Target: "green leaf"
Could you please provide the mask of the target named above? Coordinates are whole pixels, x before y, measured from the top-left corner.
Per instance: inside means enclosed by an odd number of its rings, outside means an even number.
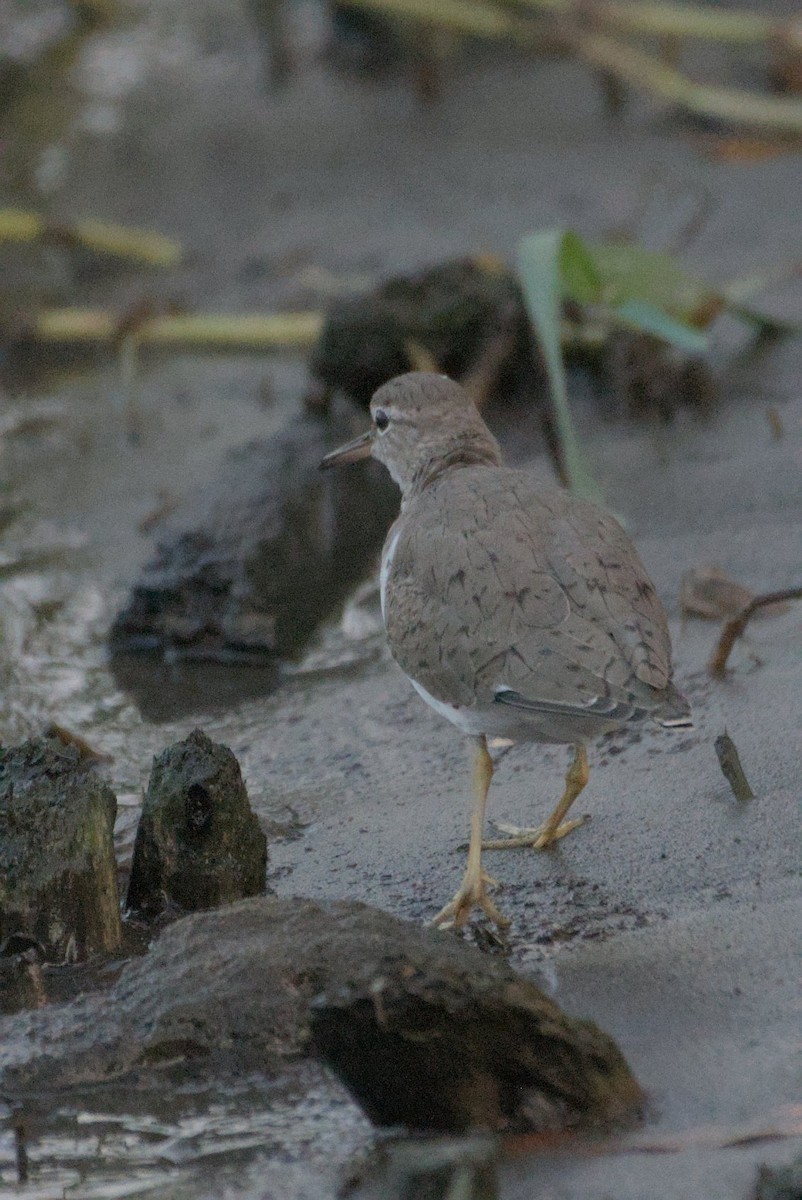
[[[600,490],[586,464],[574,427],[569,405],[560,336],[562,293],[561,264],[566,235],[562,229],[552,229],[528,236],[520,242],[518,254],[518,268],[528,312],[543,354],[550,384],[556,430],[559,441],[564,469],[568,485],[574,493],[586,499],[600,500]],[[568,258],[577,261],[569,243]]]
[[[585,242],[571,230],[563,232],[559,255],[559,264],[562,294],[563,298],[582,303],[599,303],[602,298],[602,279],[593,256]]]
[[[691,353],[701,353],[707,349],[708,340],[706,335],[689,324],[678,320],[662,309],[643,300],[632,299],[616,307],[613,311],[616,320],[622,325],[657,337],[684,351]]]
[[[588,246],[600,277],[603,302],[616,309],[630,301],[641,301],[665,312],[680,321],[691,325],[699,323],[701,314],[713,316],[721,307],[721,298],[717,290],[690,274],[670,254],[645,249],[635,243],[593,243]]]

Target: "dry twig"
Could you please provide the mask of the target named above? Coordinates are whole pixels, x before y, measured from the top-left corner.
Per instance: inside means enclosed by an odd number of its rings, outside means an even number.
[[[766,1115],[765,1119],[734,1127],[720,1126],[693,1127],[674,1135],[655,1137],[642,1133],[579,1141],[575,1133],[564,1131],[513,1135],[502,1140],[503,1151],[508,1155],[528,1154],[569,1148],[572,1155],[586,1155],[590,1157],[625,1154],[666,1154],[681,1153],[695,1148],[708,1149],[737,1149],[746,1146],[799,1137],[802,1133],[802,1104],[782,1105]]]
[[[743,633],[747,624],[755,613],[766,606],[792,600],[802,599],[802,586],[768,593],[757,597],[742,609],[740,613],[725,624],[713,655],[708,664],[708,673],[715,678],[723,678],[726,673],[728,659],[735,642]]]
[[[185,346],[195,348],[259,351],[275,347],[292,346],[308,347],[316,342],[323,324],[323,316],[314,312],[233,316],[229,315],[183,314],[166,315],[148,319],[137,325],[135,333],[138,346]],[[28,333],[36,341],[44,343],[118,343],[121,330],[121,322],[114,313],[99,310],[65,308],[41,311],[32,321]]]
[[[745,775],[735,743],[725,729],[724,733],[715,738],[714,746],[721,769],[731,788],[737,800],[743,802],[754,799],[754,794]]]
[[[34,212],[13,208],[2,208],[0,212],[0,244],[4,241],[26,243],[38,241],[51,242],[77,246],[92,252],[130,260],[147,266],[170,267],[178,264],[182,256],[181,246],[174,240],[155,233],[90,219],[81,220],[68,224],[55,223]]]

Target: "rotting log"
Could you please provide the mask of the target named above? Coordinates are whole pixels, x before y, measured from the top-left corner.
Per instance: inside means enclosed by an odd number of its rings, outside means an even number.
[[[320,997],[313,1010],[313,1044],[377,1124],[450,1132],[473,1130],[556,1129],[624,1120],[637,1110],[643,1097],[614,1041],[593,1024],[568,1017],[532,983],[520,978],[490,980],[464,974],[456,964],[430,956],[423,947],[361,985]]]
[[[81,759],[77,748],[51,739],[32,739],[17,747],[0,751],[0,943],[18,933],[39,942],[48,961],[82,960],[94,954],[115,951],[120,943],[121,931],[113,832],[116,810],[115,794]]]
[[[197,728],[185,740],[168,747],[155,759],[136,836],[126,905],[136,913],[155,916],[171,905],[189,911],[207,908],[264,893],[268,842],[251,807],[237,759],[228,747],[214,743]]]
[[[501,958],[484,954],[450,934],[421,927],[350,900],[319,903],[301,898],[261,897],[181,919],[164,931],[146,957],[132,962],[106,994],[81,998],[68,1007],[26,1015],[25,1038],[6,1025],[7,1050],[0,1045],[0,1084],[8,1095],[46,1086],[50,1096],[67,1087],[136,1073],[137,1088],[145,1086],[148,1067],[155,1068],[155,1085],[164,1093],[164,1062],[200,1061],[206,1079],[225,1071],[279,1073],[302,1058],[317,1057],[333,1065],[368,1113],[378,1122],[400,1121],[416,1129],[455,1132],[478,1126],[492,1133],[597,1128],[637,1120],[644,1096],[614,1041],[591,1023],[571,1016]]]

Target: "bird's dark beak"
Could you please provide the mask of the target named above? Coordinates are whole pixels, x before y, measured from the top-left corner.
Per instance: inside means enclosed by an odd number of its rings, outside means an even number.
[[[370,456],[373,439],[373,430],[368,430],[367,432],[345,445],[331,452],[323,458],[320,464],[320,469],[326,469],[339,465],[353,463]]]

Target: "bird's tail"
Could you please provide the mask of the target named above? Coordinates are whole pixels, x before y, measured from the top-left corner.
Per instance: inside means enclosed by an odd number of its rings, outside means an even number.
[[[690,705],[686,698],[675,688],[673,684],[669,684],[663,693],[661,705],[649,715],[663,728],[693,728],[693,723]]]

